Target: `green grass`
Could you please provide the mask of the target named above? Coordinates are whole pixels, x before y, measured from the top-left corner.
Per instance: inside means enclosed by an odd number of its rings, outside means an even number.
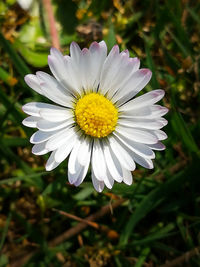
[[[67,161],[63,162],[55,171],[45,172],[44,165],[48,157],[36,156],[32,154],[29,139],[34,130],[23,126],[21,122],[26,116],[21,109],[22,104],[32,101],[42,101],[42,97],[38,95],[25,84],[24,77],[27,73],[34,73],[38,70],[48,71],[46,57],[51,46],[48,29],[43,12],[39,13],[37,23],[34,17],[11,3],[16,1],[4,1],[0,6],[0,168],[0,266],[12,266],[31,252],[36,252],[25,263],[17,266],[66,266],[97,266],[142,266],[146,264],[160,266],[177,258],[187,252],[189,256],[180,266],[200,266],[200,256],[191,252],[200,245],[200,178],[200,151],[199,147],[200,125],[199,115],[200,97],[200,53],[199,14],[200,6],[198,2],[176,0],[162,1],[122,1],[117,5],[118,1],[98,1],[68,0],[67,4],[62,1],[53,1],[57,20],[60,24],[59,36],[63,53],[69,52],[69,43],[74,39],[83,47],[88,47],[95,37],[101,38],[101,33],[87,35],[84,29],[77,31],[76,27],[84,24],[93,19],[102,26],[102,36],[110,49],[117,41],[122,50],[128,48],[131,55],[140,57],[142,67],[150,68],[153,74],[151,82],[145,90],[163,88],[166,93],[163,103],[170,110],[166,117],[169,123],[165,128],[168,138],[165,142],[166,150],[156,153],[155,168],[150,171],[140,167],[133,173],[134,183],[130,187],[122,184],[115,184],[112,191],[106,190],[100,195],[94,191],[89,172],[84,183],[77,188],[69,185],[67,181]],[[53,247],[48,244],[78,223],[74,220],[67,218],[54,211],[53,207],[84,218],[96,212],[106,205],[112,202],[119,197],[124,198],[124,203],[95,222],[107,230],[97,230],[91,226]],[[9,24],[11,17],[16,20]]]

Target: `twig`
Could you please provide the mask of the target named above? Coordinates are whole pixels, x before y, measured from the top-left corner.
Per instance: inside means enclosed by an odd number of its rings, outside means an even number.
[[[88,224],[81,222],[74,227],[68,230],[57,237],[48,243],[49,247],[53,247],[59,244],[80,232],[86,228]],[[109,204],[99,209],[101,210],[91,215],[86,218],[87,221],[95,221],[106,215],[106,214],[110,212],[110,204]],[[121,204],[127,200],[123,199],[120,199],[112,204],[112,208],[114,209],[121,205]]]
[[[77,216],[63,211],[53,208],[51,209],[54,211],[55,211],[64,216],[72,219],[83,223],[96,229],[99,229],[100,227],[96,222],[92,222],[85,219],[83,219]]]
[[[54,16],[53,9],[52,7],[51,0],[43,0],[43,3],[44,7],[46,10],[47,15],[49,23],[50,32],[52,44],[52,46],[58,49],[60,49],[60,44],[58,34],[56,27],[56,22]]]
[[[185,262],[187,263],[191,257],[195,256],[196,255],[200,255],[200,246],[198,247],[197,247],[183,254],[183,255],[176,258],[170,262],[167,263],[160,266],[161,267],[170,267],[179,266],[183,266],[184,261]]]
[[[49,247],[53,247],[61,243],[75,235],[79,233],[86,228],[87,228],[88,224],[88,222],[96,221],[110,212],[110,204],[108,204],[100,209],[99,211],[83,219],[85,221],[79,223],[75,226],[66,231],[57,237],[51,240],[48,244]],[[20,267],[24,265],[33,255],[39,251],[38,248],[30,253],[26,253],[26,255],[22,258],[13,262],[8,266],[12,267]],[[115,201],[112,205],[113,210],[118,207],[124,202],[127,200],[125,199],[122,199]]]
[[[118,233],[116,231],[112,230],[108,227],[104,225],[99,225],[98,223],[86,220],[76,216],[76,215],[71,214],[54,208],[52,210],[56,211],[60,214],[64,216],[72,219],[83,223],[96,229],[106,234],[111,239],[115,239],[119,237]],[[111,201],[110,203],[110,209],[112,215],[113,213],[113,211]]]

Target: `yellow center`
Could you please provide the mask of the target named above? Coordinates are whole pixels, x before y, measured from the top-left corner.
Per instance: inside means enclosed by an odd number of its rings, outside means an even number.
[[[84,96],[80,99],[78,101],[75,108],[75,114],[76,120],[81,129],[85,132],[85,134],[95,137],[102,138],[100,137],[105,137],[114,131],[118,118],[118,112],[116,108],[112,103],[112,102],[105,98],[104,96],[97,93],[91,93]]]

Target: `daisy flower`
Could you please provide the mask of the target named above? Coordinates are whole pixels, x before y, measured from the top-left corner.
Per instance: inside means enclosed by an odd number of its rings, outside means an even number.
[[[41,155],[52,152],[46,164],[46,170],[51,171],[68,157],[68,178],[70,183],[76,186],[82,184],[90,166],[92,181],[95,189],[100,193],[105,186],[111,189],[115,181],[121,183],[132,184],[132,172],[136,167],[136,163],[148,169],[153,169],[154,150],[162,150],[166,147],[159,141],[167,138],[166,134],[160,129],[168,123],[162,116],[168,112],[167,108],[154,104],[164,97],[164,90],[155,90],[134,98],[148,83],[152,75],[151,71],[147,69],[139,69],[140,63],[139,58],[130,58],[128,50],[120,52],[116,44],[108,55],[105,41],[91,43],[89,48],[80,49],[74,41],[70,47],[70,56],[64,56],[56,49],[52,47],[48,59],[48,63],[53,76],[39,70],[35,75],[30,74],[25,77],[26,83],[35,91],[56,104],[33,102],[23,105],[23,111],[29,115],[23,122],[24,126],[39,128],[31,137],[29,141],[33,144],[32,153],[36,155]]]

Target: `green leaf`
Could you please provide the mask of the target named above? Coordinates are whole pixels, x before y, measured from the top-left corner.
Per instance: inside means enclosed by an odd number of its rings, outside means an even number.
[[[34,51],[30,49],[25,45],[19,41],[15,41],[14,45],[16,48],[28,63],[34,67],[43,67],[47,66],[48,62],[47,63],[48,54],[50,54],[46,52]]]
[[[145,262],[145,261],[147,257],[150,252],[150,248],[148,247],[146,248],[144,248],[141,252],[140,256],[139,256],[138,260],[134,266],[137,267],[142,267],[144,262]]]
[[[84,200],[88,197],[94,192],[94,188],[91,186],[92,187],[87,187],[83,188],[80,192],[74,195],[73,198],[80,201],[80,200]]]
[[[28,139],[26,138],[16,137],[12,137],[8,136],[10,137],[3,137],[1,140],[2,144],[9,147],[15,147],[24,146],[28,146],[30,143]]]
[[[110,18],[109,25],[109,29],[108,34],[105,39],[108,49],[109,50],[113,49],[112,48],[116,43],[115,31],[114,26]]]

